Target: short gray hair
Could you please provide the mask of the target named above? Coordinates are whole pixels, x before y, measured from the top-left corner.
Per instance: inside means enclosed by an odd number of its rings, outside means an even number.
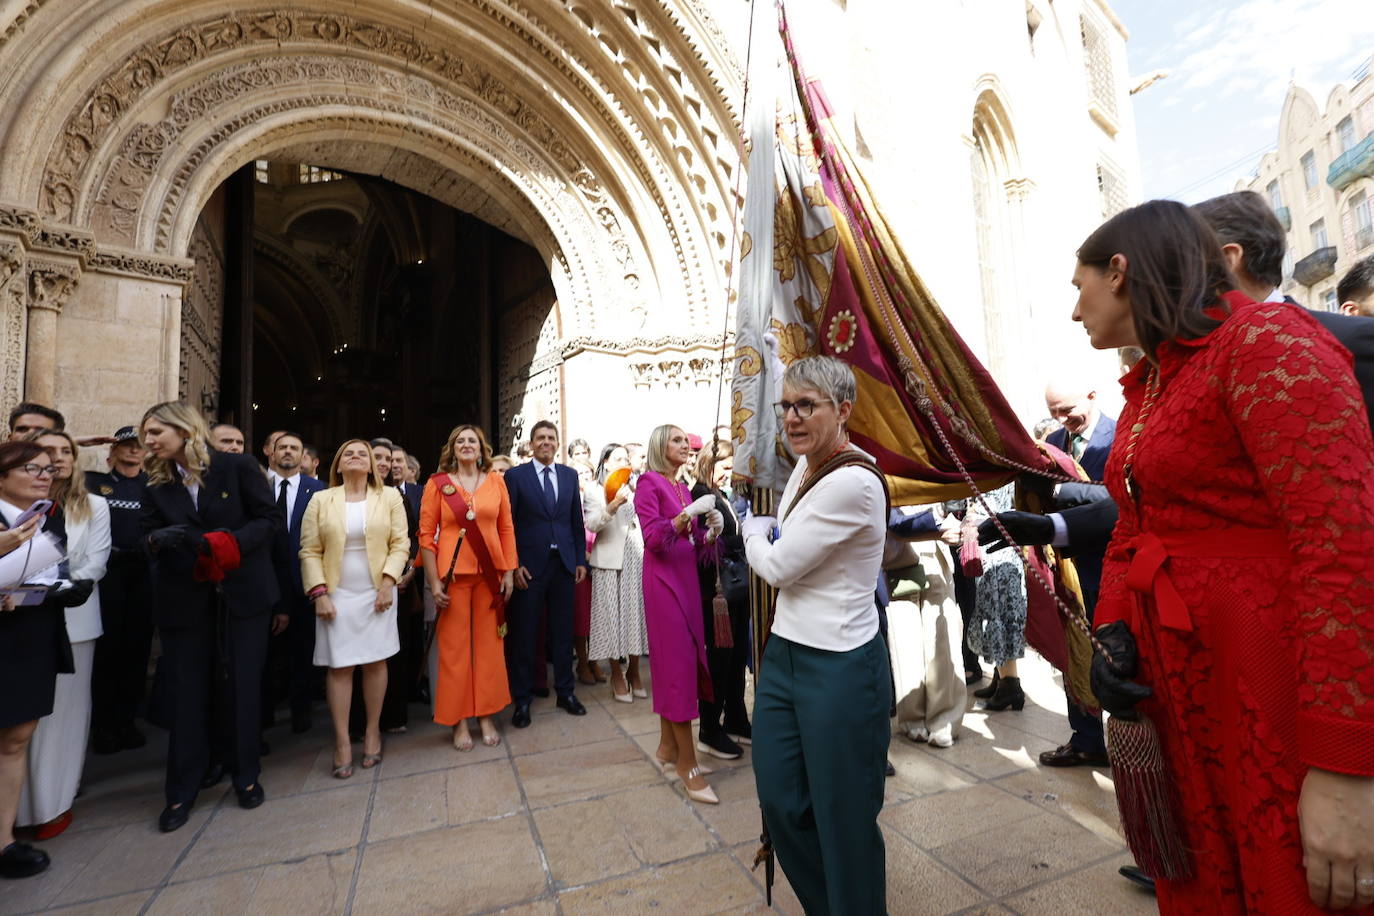
[[[856,402],[856,381],[852,369],[845,363],[835,357],[820,355],[797,360],[788,367],[783,379],[784,386],[797,390],[814,390],[832,399],[837,406],[844,401]]]

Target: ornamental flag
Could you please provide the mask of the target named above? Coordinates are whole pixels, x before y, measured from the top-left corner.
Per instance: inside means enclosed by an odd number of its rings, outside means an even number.
[[[747,123],[748,187],[745,195],[732,405],[736,481],[780,494],[794,465],[773,406],[780,398],[781,376],[787,364],[806,356],[825,353],[845,361],[855,372],[858,395],[849,428],[851,441],[874,457],[887,477],[894,504],[913,505],[971,496],[969,479],[983,492],[1000,487],[1023,471],[1058,474],[1018,421],[996,384],[954,330],[907,259],[830,120],[831,110],[818,82],[803,76],[780,2],[775,33],[767,1],[754,4],[754,47],[749,76]]]

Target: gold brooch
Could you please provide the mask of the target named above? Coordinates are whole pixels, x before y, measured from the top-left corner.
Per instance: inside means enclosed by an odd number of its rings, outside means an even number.
[[[221,499],[228,499],[230,494],[226,491],[222,491],[221,495]]]
[[[449,496],[453,495],[456,491],[456,488],[451,484],[447,484],[443,486],[441,491],[444,495]]]
[[[107,497],[113,495],[114,490],[111,486],[105,485],[101,485],[99,489],[100,495]]]

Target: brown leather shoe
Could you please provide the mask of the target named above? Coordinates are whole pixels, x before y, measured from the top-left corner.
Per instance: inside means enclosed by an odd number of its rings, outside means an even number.
[[[1059,746],[1055,750],[1042,752],[1039,756],[1039,760],[1042,765],[1056,767],[1067,767],[1082,766],[1105,767],[1110,765],[1108,757],[1105,753],[1099,754],[1085,752],[1078,749],[1069,744]]]

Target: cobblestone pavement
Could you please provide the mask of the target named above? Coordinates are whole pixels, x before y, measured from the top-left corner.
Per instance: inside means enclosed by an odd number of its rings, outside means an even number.
[[[117,916],[124,914],[508,913],[519,914],[766,912],[760,874],[748,871],[760,824],[749,760],[713,762],[719,807],[698,806],[660,776],[650,760],[659,728],[649,700],[615,703],[607,686],[579,688],[589,715],[571,718],[547,700],[535,703],[533,727],[516,731],[503,723],[503,744],[459,754],[449,744],[448,730],[428,723],[417,705],[408,734],[387,737],[383,764],[343,782],[332,778],[327,716],[321,705],[313,732],[295,737],[282,725],[266,733],[273,747],[262,772],[268,802],[256,811],[241,811],[226,784],[202,794],[186,828],[166,836],[157,831],[165,737],[156,732],[144,751],[91,759],[72,828],[46,845],[54,865],[39,878],[0,884],[0,915],[42,911]],[[1035,756],[1068,737],[1063,695],[1048,666],[1027,658],[1021,672],[1030,700],[1023,712],[969,713],[953,747],[941,751],[894,737],[890,754],[899,774],[889,781],[881,821],[887,840],[888,906],[892,914],[1147,914],[1155,901],[1115,875],[1129,860],[1120,838],[1107,770],[1040,768]],[[779,869],[774,911],[802,912]]]

